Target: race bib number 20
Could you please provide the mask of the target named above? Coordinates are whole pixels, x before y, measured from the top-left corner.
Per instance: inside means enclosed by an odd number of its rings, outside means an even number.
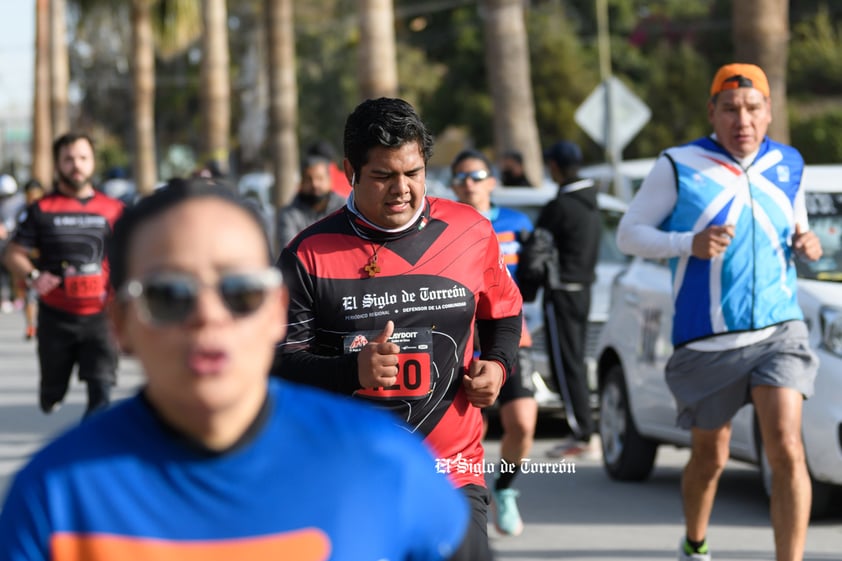
[[[398,356],[398,366],[399,372],[394,386],[356,390],[355,395],[379,399],[418,399],[428,395],[432,387],[431,366],[432,344],[432,334],[430,328],[400,328],[396,327],[389,341],[398,345],[401,349]],[[345,353],[359,352],[371,339],[377,336],[381,332],[375,330],[355,332],[344,337],[344,347]]]

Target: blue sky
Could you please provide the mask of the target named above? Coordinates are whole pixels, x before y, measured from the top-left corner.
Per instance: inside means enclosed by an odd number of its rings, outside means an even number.
[[[11,113],[17,116],[31,113],[33,82],[34,50],[34,28],[35,0],[0,0],[3,4],[0,8],[0,115]]]

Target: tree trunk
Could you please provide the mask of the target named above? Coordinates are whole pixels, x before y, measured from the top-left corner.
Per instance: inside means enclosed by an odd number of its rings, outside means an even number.
[[[137,192],[142,195],[150,194],[154,190],[157,179],[156,160],[154,107],[155,95],[155,54],[150,9],[150,0],[132,0],[131,17],[132,47],[131,51],[132,63],[132,78],[134,98],[134,124],[135,128],[134,170]]]
[[[393,0],[358,0],[358,10],[360,21],[360,38],[358,56],[358,75],[361,99],[369,99],[384,97],[395,97],[398,93],[398,80]]]
[[[769,80],[773,119],[768,132],[769,136],[780,142],[788,143],[790,138],[787,107],[786,76],[788,53],[789,31],[788,16],[789,4],[788,0],[735,0],[732,4],[732,28],[736,61],[757,64],[765,71]]]
[[[485,50],[485,60],[493,102],[494,126],[494,144],[497,155],[508,149],[515,149],[523,153],[525,174],[535,186],[541,186],[544,176],[544,168],[536,119],[531,80],[528,44],[522,0],[482,0],[479,5],[482,13]]]
[[[278,208],[290,202],[297,190],[299,178],[299,154],[297,134],[298,117],[296,65],[293,18],[293,0],[264,0],[264,7],[267,30],[269,77],[270,130],[269,134],[275,182],[274,199]]]
[[[50,0],[51,46],[50,68],[51,72],[51,105],[52,127],[57,135],[62,134],[70,129],[70,122],[68,108],[69,60],[66,33],[66,0]]]
[[[49,190],[52,183],[52,131],[50,113],[50,51],[49,0],[36,0],[35,28],[35,74],[33,112],[32,158],[31,176],[39,181]]]
[[[246,27],[239,30],[247,39],[249,45],[240,62],[238,91],[233,94],[239,104],[240,116],[236,124],[238,141],[237,148],[238,162],[242,170],[259,167],[262,160],[261,153],[266,142],[268,118],[268,65],[266,61],[266,26],[262,18],[246,19]]]
[[[204,0],[202,13],[204,28],[202,43],[203,50],[200,77],[201,85],[200,92],[201,98],[203,157],[205,162],[216,164],[222,172],[227,174],[229,158],[230,116],[230,93],[227,9],[225,0]]]

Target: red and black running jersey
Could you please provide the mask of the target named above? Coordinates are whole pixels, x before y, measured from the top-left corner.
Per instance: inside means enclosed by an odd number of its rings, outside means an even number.
[[[509,373],[516,358],[521,326],[522,298],[502,259],[497,238],[489,221],[470,207],[444,199],[428,198],[422,215],[410,229],[392,235],[369,228],[346,207],[304,230],[281,254],[280,263],[290,294],[287,340],[279,346],[276,375],[369,400],[394,411],[413,431],[424,435],[439,459],[460,462],[464,466],[481,466],[483,457],[481,410],[469,404],[461,381],[472,358],[474,323],[477,319],[483,359],[500,361]],[[396,325],[390,341],[400,345],[398,384],[389,388],[361,389],[355,353],[382,330],[389,319]],[[472,472],[473,468],[450,474],[458,486],[470,483],[484,485],[483,474]],[[369,267],[376,251],[376,268]]]
[[[88,315],[100,312],[104,309],[108,287],[108,266],[105,256],[105,240],[123,209],[124,204],[97,191],[91,198],[80,199],[56,192],[47,195],[27,208],[20,225],[15,231],[14,242],[28,249],[38,251],[39,268],[63,278],[61,286],[40,297],[41,302],[51,307],[78,315]]]

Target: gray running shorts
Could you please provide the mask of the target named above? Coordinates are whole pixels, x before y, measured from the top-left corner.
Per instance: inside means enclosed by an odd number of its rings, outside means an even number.
[[[762,385],[797,389],[806,399],[812,395],[819,360],[809,346],[807,327],[803,321],[791,321],[779,325],[770,337],[758,343],[735,349],[718,352],[697,351],[683,347],[676,349],[665,367],[667,383],[676,401],[677,411],[677,425],[682,428],[716,429],[728,423],[742,406],[751,401],[751,388]]]

